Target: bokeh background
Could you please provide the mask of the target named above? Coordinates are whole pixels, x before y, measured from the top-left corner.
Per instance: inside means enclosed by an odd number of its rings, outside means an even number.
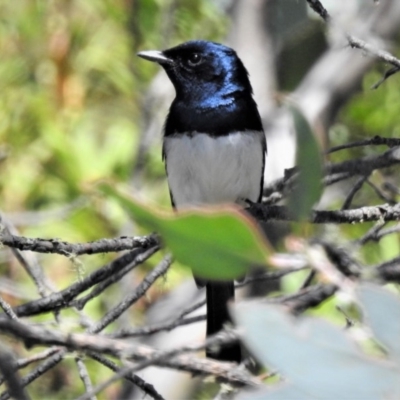
[[[135,57],[139,50],[167,48],[187,40],[201,38],[225,43],[235,48],[249,70],[266,131],[269,149],[266,183],[282,176],[285,168],[293,167],[295,150],[293,133],[280,106],[282,99],[292,94],[308,117],[322,146],[327,147],[378,135],[399,137],[400,76],[395,75],[375,90],[370,89],[388,67],[358,50],[349,48],[340,30],[329,27],[309,9],[305,0],[86,0],[19,0],[15,2],[0,0],[0,207],[4,222],[19,234],[30,237],[57,238],[72,242],[82,242],[141,232],[115,204],[91,194],[96,181],[106,179],[159,207],[169,207],[169,198],[161,155],[162,124],[174,93],[171,85],[158,66]],[[381,1],[389,6],[374,18],[379,3],[356,1],[336,2],[332,0],[323,2],[341,27],[355,32],[398,54],[398,16],[390,13],[390,1]],[[78,259],[32,254],[41,265],[49,281],[59,290],[86,273],[107,262],[113,255],[84,256]],[[158,299],[177,296],[178,300],[187,297],[183,284],[190,278],[190,271],[177,265],[120,323],[139,325],[151,316]],[[82,385],[72,364],[67,360],[30,386],[31,398],[54,399],[72,398],[82,392]],[[2,249],[0,255],[0,292],[12,306],[37,296],[34,285],[8,250]],[[156,256],[84,310],[93,318],[98,318],[161,258]],[[400,253],[398,235],[392,235],[363,249],[359,257],[368,264],[381,262]],[[191,398],[207,398],[207,388],[195,389],[177,375],[166,379],[165,387],[172,386],[180,393],[190,393]],[[339,208],[349,186],[341,185],[333,188],[323,199],[323,207]],[[134,398],[142,394],[119,384],[110,387],[100,398]],[[339,235],[344,242],[361,235],[369,226],[332,227],[332,235]],[[382,200],[371,185],[355,197],[355,206],[379,204]],[[336,162],[373,153],[376,149],[363,147],[337,153],[330,159]],[[378,187],[388,180],[397,180],[394,171],[387,171],[384,176],[377,172],[371,179]],[[89,369],[96,381],[108,376],[107,371],[89,362]],[[318,310],[335,320],[335,299]],[[282,290],[290,290],[303,277],[296,277],[284,284]],[[281,246],[279,236],[271,232],[271,241]],[[37,319],[43,323],[49,323],[45,317]]]

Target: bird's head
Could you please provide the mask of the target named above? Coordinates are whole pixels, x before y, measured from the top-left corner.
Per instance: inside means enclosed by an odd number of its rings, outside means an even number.
[[[233,49],[217,43],[207,41],[197,40],[187,42],[164,51],[145,51],[138,53],[139,57],[158,63],[164,68],[175,88],[179,100],[196,104],[201,107],[214,107],[228,105],[233,101],[233,96],[240,94],[252,96],[252,91],[247,72],[243,64]]]

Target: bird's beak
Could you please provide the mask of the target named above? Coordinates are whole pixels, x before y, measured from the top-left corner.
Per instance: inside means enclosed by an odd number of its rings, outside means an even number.
[[[162,51],[152,50],[148,51],[144,51],[137,53],[138,56],[145,59],[150,61],[159,63],[161,65],[170,65],[175,64],[173,60],[165,56]]]

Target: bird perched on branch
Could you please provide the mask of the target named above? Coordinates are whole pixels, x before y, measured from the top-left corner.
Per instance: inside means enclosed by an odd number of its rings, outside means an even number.
[[[166,121],[163,142],[163,152],[172,204],[178,209],[205,204],[238,203],[244,205],[248,202],[260,202],[263,186],[263,177],[266,147],[266,142],[258,109],[252,95],[252,90],[247,71],[234,50],[223,45],[212,42],[198,40],[187,42],[165,51],[145,51],[138,53],[140,57],[161,64],[175,88],[176,96],[171,105]],[[234,282],[205,281],[195,277],[198,286],[206,285],[207,305],[207,335],[211,335],[221,330],[223,326],[229,319],[227,304],[234,296]],[[219,349],[216,353],[208,351],[206,356],[222,360],[241,362],[241,350],[238,344]]]

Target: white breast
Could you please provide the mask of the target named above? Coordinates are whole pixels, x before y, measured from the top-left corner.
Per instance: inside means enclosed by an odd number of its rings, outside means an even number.
[[[191,136],[187,135],[176,135],[164,138],[164,149],[169,187],[177,208],[191,205],[229,203],[243,203],[244,200],[248,199],[254,202],[259,199],[261,177],[263,173],[263,151],[264,133],[255,131],[234,132],[228,135],[219,137],[212,137],[206,134],[198,133]]]

